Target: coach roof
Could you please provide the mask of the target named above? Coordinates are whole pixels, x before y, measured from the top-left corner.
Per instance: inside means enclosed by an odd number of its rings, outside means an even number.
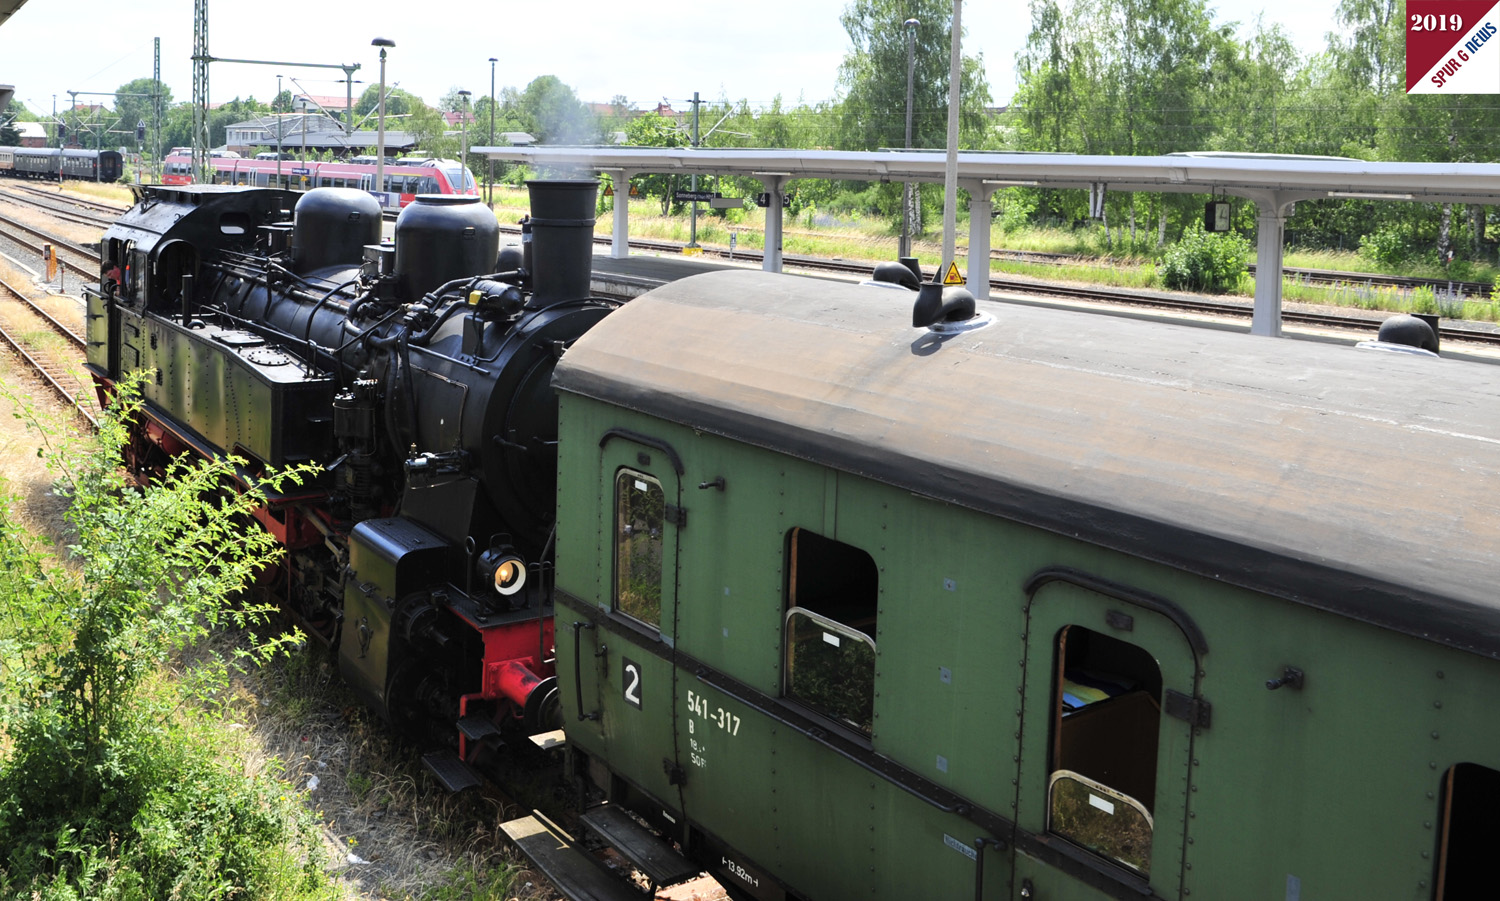
[[[912,294],[750,271],[725,271],[679,280],[630,302],[580,339],[557,367],[558,389],[594,398],[1273,595],[1500,658],[1500,608],[1493,586],[1500,567],[1500,370],[1490,366],[1079,313],[984,303],[995,324],[947,338],[910,327]]]

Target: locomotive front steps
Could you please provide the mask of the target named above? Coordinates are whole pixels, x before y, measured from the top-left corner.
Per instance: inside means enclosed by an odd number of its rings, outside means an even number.
[[[422,762],[444,786],[449,791],[455,793],[478,786],[482,783],[480,777],[469,765],[450,750],[439,750],[422,755]]]
[[[532,815],[503,823],[501,828],[526,858],[552,882],[564,896],[572,901],[642,901],[645,895],[618,877],[610,874],[579,847],[573,838],[539,812],[535,810]]]

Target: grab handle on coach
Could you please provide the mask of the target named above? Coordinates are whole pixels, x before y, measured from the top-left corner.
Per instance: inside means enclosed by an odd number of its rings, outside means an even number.
[[[597,710],[588,714],[583,713],[583,696],[581,680],[581,651],[580,630],[585,629],[594,629],[595,625],[591,622],[581,621],[573,621],[572,626],[575,645],[574,664],[575,689],[579,721],[596,720],[601,719],[601,712]],[[602,656],[607,649],[602,645],[596,653],[595,657]]]

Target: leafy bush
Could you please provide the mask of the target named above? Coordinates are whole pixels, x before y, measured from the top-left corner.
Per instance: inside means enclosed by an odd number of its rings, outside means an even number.
[[[1246,272],[1251,250],[1248,240],[1237,234],[1214,234],[1204,232],[1200,223],[1192,222],[1179,241],[1166,249],[1158,265],[1158,273],[1165,287],[1176,289],[1199,290],[1220,293],[1233,289]]]
[[[1360,255],[1382,266],[1389,267],[1397,267],[1408,262],[1420,254],[1420,250],[1408,229],[1392,224],[1360,237],[1359,250]]]
[[[273,556],[274,543],[263,530],[241,528],[262,496],[255,485],[232,491],[233,461],[176,463],[159,483],[142,487],[128,483],[117,465],[141,402],[133,386],[125,386],[94,440],[66,439],[43,430],[43,455],[57,477],[53,490],[69,499],[65,533],[71,565],[65,566],[15,522],[10,501],[0,496],[0,684],[0,895],[52,899],[211,897],[305,898],[325,895],[326,879],[313,863],[317,846],[304,815],[274,787],[216,763],[213,742],[195,731],[194,700],[222,685],[229,668],[213,656],[180,683],[156,686],[162,667],[217,625],[265,623],[270,609],[240,604],[239,592]],[[253,644],[240,653],[264,661],[293,636]]]

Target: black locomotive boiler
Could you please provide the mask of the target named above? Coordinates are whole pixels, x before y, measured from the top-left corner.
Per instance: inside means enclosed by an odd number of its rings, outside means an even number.
[[[499,249],[498,222],[476,196],[422,196],[398,216],[393,242],[383,242],[381,209],[367,193],[338,188],[307,192],[211,187],[150,187],[104,236],[101,285],[88,296],[88,365],[103,399],[131,372],[150,371],[143,388],[146,414],[135,430],[126,464],[148,478],[179,453],[241,458],[248,477],[263,468],[315,462],[323,474],[311,484],[271,499],[258,516],[288,552],[267,581],[309,633],[338,648],[341,672],[380,715],[444,748],[426,761],[451,789],[473,781],[469,767],[509,732],[541,733],[558,726],[548,591],[556,477],[556,403],[549,380],[562,351],[614,307],[588,295],[596,182],[531,182],[532,216],[523,222],[522,248]]]

